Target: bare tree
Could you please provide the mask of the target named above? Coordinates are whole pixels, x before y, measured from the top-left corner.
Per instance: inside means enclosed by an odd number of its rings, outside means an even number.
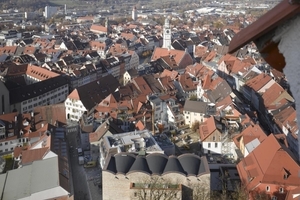
[[[152,177],[148,179],[144,179],[142,182],[138,183],[134,183],[133,187],[134,191],[134,193],[132,199],[145,200],[177,200],[181,199],[181,185],[179,184],[173,183],[169,180],[163,179],[160,177]]]
[[[191,129],[192,129],[193,132],[195,132],[199,129],[200,123],[197,119],[192,125]]]
[[[211,198],[210,199],[211,194],[210,190],[206,184],[202,183],[193,183],[195,184],[190,184],[189,186],[192,191],[192,194],[190,195],[193,197],[188,199],[197,200],[210,200]]]

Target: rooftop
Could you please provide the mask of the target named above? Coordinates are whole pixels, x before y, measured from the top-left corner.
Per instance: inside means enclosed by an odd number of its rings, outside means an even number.
[[[118,134],[112,136],[108,136],[104,137],[105,142],[106,142],[110,149],[115,148],[117,148],[118,153],[123,152],[137,152],[141,151],[152,152],[156,152],[163,153],[162,149],[154,138],[149,130],[143,130],[141,131],[136,131]]]
[[[184,154],[178,157],[174,156],[168,156],[161,154],[154,153],[146,156],[143,156],[126,153],[121,153],[114,155],[110,155],[107,159],[106,164],[102,171],[107,171],[116,174],[124,174],[136,172],[142,172],[148,174],[159,175],[163,175],[169,173],[178,173],[185,176],[200,176],[204,174],[210,173],[206,158],[197,156],[193,154]]]

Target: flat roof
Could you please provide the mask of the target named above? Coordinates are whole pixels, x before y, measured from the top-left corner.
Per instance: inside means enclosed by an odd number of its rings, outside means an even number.
[[[7,172],[7,177],[3,194],[3,199],[19,199],[31,196],[32,194],[41,192],[59,186],[58,158],[57,156],[52,158],[36,161],[35,160],[32,164],[24,166],[20,168],[13,170]],[[3,177],[0,177],[0,185],[2,180]]]
[[[5,186],[5,181],[7,174],[6,173],[4,174],[0,174],[0,193],[3,194],[4,184]]]

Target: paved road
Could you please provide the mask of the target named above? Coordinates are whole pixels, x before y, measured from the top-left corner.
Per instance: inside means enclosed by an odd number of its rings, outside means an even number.
[[[79,165],[78,162],[78,153],[77,155],[78,140],[77,140],[79,136],[78,132],[78,128],[72,128],[74,129],[69,129],[69,131],[67,131],[67,136],[69,144],[70,157],[70,161],[71,169],[73,180],[74,196],[74,200],[91,200],[87,183],[86,178],[85,169],[84,171],[83,165]],[[72,146],[73,148],[70,147]]]
[[[86,137],[80,137],[78,127],[74,126],[74,128],[68,128],[67,135],[70,148],[69,147],[70,155],[70,162],[72,175],[73,179],[74,195],[74,200],[102,200],[102,188],[97,186],[102,184],[101,170],[97,167],[84,169],[83,165],[79,165],[78,160],[78,155],[76,147],[83,147],[85,143]]]

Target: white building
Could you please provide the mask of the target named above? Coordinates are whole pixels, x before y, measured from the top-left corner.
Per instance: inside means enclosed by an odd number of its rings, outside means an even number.
[[[154,110],[154,121],[167,121],[167,106],[166,102],[159,98],[159,96],[153,95],[149,96],[147,96],[148,100],[149,101],[151,105],[153,110]]]
[[[171,33],[170,22],[168,18],[167,19],[166,17],[165,22],[163,29],[163,48],[167,48],[170,49],[171,47]]]
[[[68,119],[74,121],[78,121],[81,117],[84,112],[87,111],[87,110],[80,99],[80,97],[77,89],[74,89],[67,98],[64,103],[66,108],[66,119]]]
[[[47,6],[45,7],[44,16],[47,20],[48,19],[50,18],[57,13],[58,9],[57,7]]]
[[[211,103],[196,101],[194,101],[186,100],[183,111],[185,122],[185,124],[190,126],[191,127],[197,121],[201,123],[204,122],[207,115],[208,114],[214,114],[216,111],[215,105]]]
[[[60,103],[64,101],[67,97],[69,90],[68,83],[65,77],[60,76],[56,77],[50,78],[49,79],[31,84],[23,87],[14,88],[9,91],[10,95],[10,111],[17,110],[23,113],[26,112],[32,112],[34,107],[47,105]]]
[[[128,152],[137,153],[140,151],[144,151],[148,153],[164,153],[163,149],[159,146],[157,142],[153,137],[150,131],[148,130],[145,130],[141,131],[137,131],[118,134],[108,136],[104,136],[100,141],[100,164],[102,169],[105,165],[105,162],[107,158],[110,154],[114,154],[124,152]]]
[[[87,84],[81,86],[73,90],[67,97],[64,103],[66,108],[66,119],[74,121],[78,121],[81,117],[82,115],[85,111],[89,111],[92,109],[104,99],[119,87],[119,83],[117,79],[115,79],[112,75],[108,75],[106,76],[101,78]]]

